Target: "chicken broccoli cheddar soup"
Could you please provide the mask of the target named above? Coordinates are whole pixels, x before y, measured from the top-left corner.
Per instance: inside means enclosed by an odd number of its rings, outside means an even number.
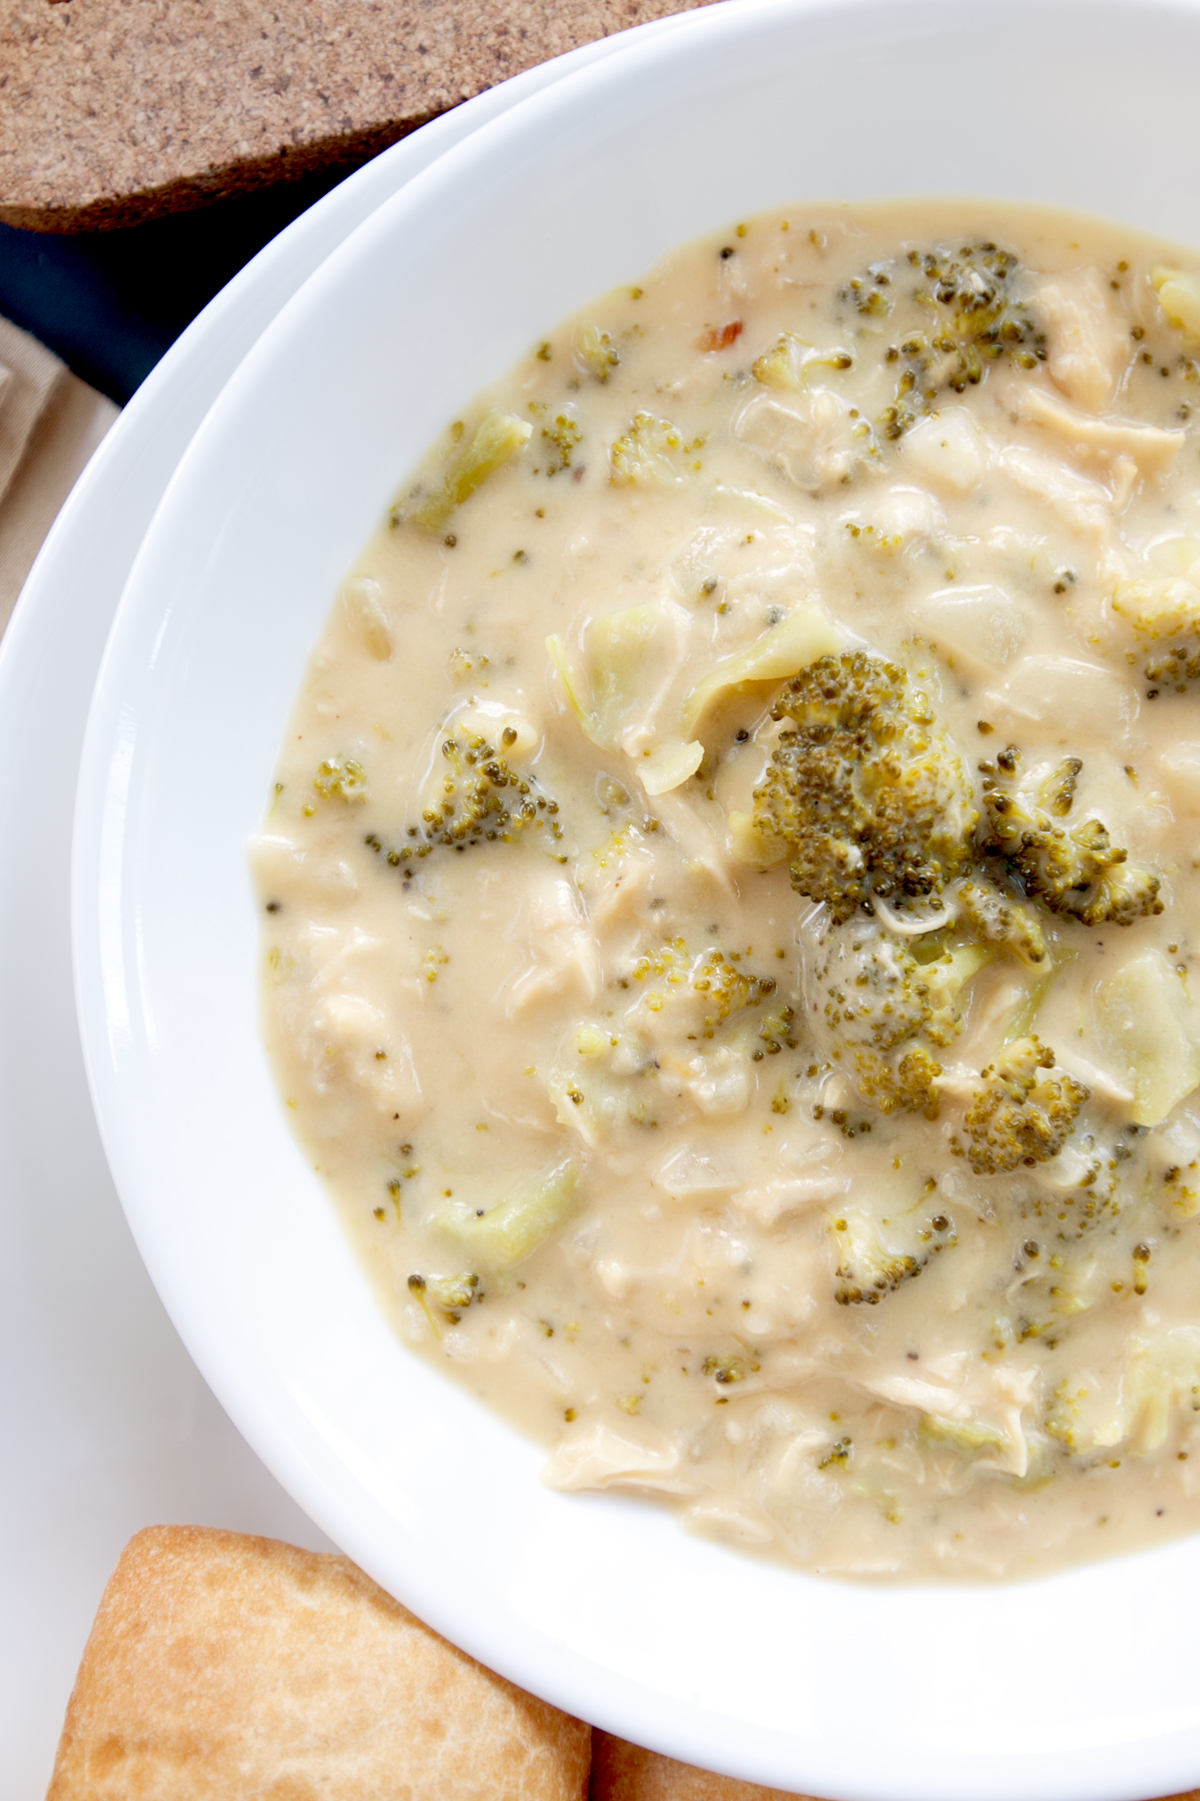
[[[266,928],[266,1031],[291,1113],[406,1341],[548,1447],[548,1483],[666,1497],[691,1528],[829,1573],[1016,1575],[1200,1527],[1200,287],[1200,269],[1129,232],[1028,209],[912,204],[765,215],[687,248],[559,327],[448,429],[344,583],[291,720],[255,859]]]

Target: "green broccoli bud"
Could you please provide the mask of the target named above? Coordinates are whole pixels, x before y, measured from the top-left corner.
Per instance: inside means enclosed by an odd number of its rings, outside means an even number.
[[[338,798],[347,802],[363,802],[367,797],[368,791],[365,773],[361,764],[350,758],[338,759],[327,759],[322,762],[314,779],[313,786],[317,793],[324,799]]]
[[[451,1324],[459,1324],[462,1315],[474,1302],[483,1298],[479,1288],[479,1276],[473,1273],[448,1276],[427,1276],[414,1272],[407,1279],[408,1289],[421,1306],[436,1335],[440,1336],[439,1320],[430,1310],[431,1302]]]
[[[782,687],[772,708],[771,719],[791,722],[780,735],[763,783],[755,791],[749,835],[765,847],[781,847],[791,866],[792,886],[801,894],[826,904],[835,923],[878,900],[904,902],[939,897],[948,882],[970,869],[978,814],[963,763],[939,724],[925,693],[897,666],[857,650],[819,658]]]
[[[685,443],[681,432],[671,422],[640,411],[632,421],[628,430],[613,442],[610,453],[610,480],[614,485],[640,487],[659,485],[676,485],[686,479],[688,458],[699,448],[701,440]]]
[[[952,1042],[962,1026],[961,994],[971,978],[989,959],[989,950],[971,941],[950,943],[946,933],[932,933],[917,941],[895,938],[873,922],[861,918],[827,927],[814,953],[805,961],[804,980],[808,1017],[826,1054],[846,1071],[864,1097],[886,1115],[900,1109],[937,1118],[940,1102],[939,1079],[944,1073],[935,1053]]]
[[[1081,763],[1067,758],[1047,779],[1020,781],[1020,752],[1011,745],[992,763],[981,763],[986,820],[981,847],[983,856],[1003,858],[1026,890],[1052,912],[1076,919],[1088,926],[1111,923],[1126,927],[1142,916],[1162,913],[1161,877],[1152,867],[1129,861],[1127,850],[1113,844],[1105,824],[1095,816],[1072,828],[1054,822],[1070,815]]]
[[[838,1248],[836,1300],[841,1305],[874,1305],[903,1284],[919,1276],[934,1255],[957,1242],[950,1219],[939,1212],[929,1219],[907,1220],[903,1232],[890,1228],[885,1242],[885,1222],[875,1222],[859,1210],[849,1209],[830,1222]]]
[[[389,864],[403,868],[441,848],[460,851],[485,841],[511,843],[526,832],[541,832],[547,843],[556,843],[562,836],[557,803],[541,793],[535,776],[514,771],[488,738],[467,726],[461,726],[442,743],[442,753],[450,767],[440,785],[439,796],[423,809],[420,825],[408,828],[408,843],[386,853]],[[520,742],[518,730],[510,724],[497,734],[501,744]],[[378,853],[384,846],[377,833],[370,833],[365,840]]]
[[[966,1156],[974,1173],[990,1175],[1008,1172],[1022,1165],[1049,1161],[1062,1150],[1090,1093],[1086,1086],[1065,1072],[1047,1073],[1055,1069],[1056,1054],[1032,1035],[1012,1043],[993,1064],[982,1071],[979,1085],[965,1112],[964,1127],[967,1145],[951,1140],[956,1153]]]
[[[1180,693],[1200,678],[1200,585],[1193,579],[1180,575],[1118,583],[1112,595],[1113,613],[1130,628],[1146,659],[1143,669],[1145,680],[1156,688],[1171,688]],[[1194,578],[1198,572],[1193,559],[1188,573]],[[1190,550],[1194,559],[1197,546],[1188,543],[1185,550]],[[1131,650],[1129,660],[1136,660]]]
[[[886,361],[900,371],[895,400],[879,420],[886,436],[896,439],[930,410],[945,388],[961,393],[981,381],[989,365],[1009,356],[1022,368],[1033,368],[1047,357],[1046,339],[1023,301],[1024,272],[1015,255],[985,241],[960,247],[941,245],[925,251],[909,251],[907,258],[876,264],[851,280],[841,296],[860,318],[890,321]]]

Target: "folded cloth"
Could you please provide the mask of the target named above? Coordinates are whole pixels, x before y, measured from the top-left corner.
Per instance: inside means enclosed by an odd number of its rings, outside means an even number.
[[[275,1541],[202,1528],[158,1527],[140,1532],[127,1547],[103,1596],[72,1694],[47,1801],[381,1801],[581,1801],[587,1789],[591,1729],[480,1667],[420,1623],[344,1557],[305,1552]]]
[[[0,318],[0,632],[4,628],[35,557],[58,512],[91,455],[119,412],[113,403],[68,372],[60,360],[31,336]]]
[[[37,340],[5,320],[0,318],[0,497],[1,501],[22,459],[32,430],[65,372],[63,363]]]

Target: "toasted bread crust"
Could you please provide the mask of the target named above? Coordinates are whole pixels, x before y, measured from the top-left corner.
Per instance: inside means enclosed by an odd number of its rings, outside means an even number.
[[[319,1801],[552,1801],[583,1801],[590,1758],[590,1729],[482,1668],[420,1623],[344,1557],[305,1552],[272,1540],[201,1528],[159,1527],[140,1532],[125,1550],[102,1599],[71,1698],[47,1801]]]
[[[640,1748],[601,1731],[594,1732],[590,1801],[814,1801],[809,1797],[794,1797],[789,1793],[713,1774]]]

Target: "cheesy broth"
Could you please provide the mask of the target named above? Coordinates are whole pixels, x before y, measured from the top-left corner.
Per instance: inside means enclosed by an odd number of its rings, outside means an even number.
[[[1166,248],[1078,218],[993,206],[912,204],[765,215],[686,248],[558,328],[454,425],[345,581],[288,728],[254,865],[266,914],[266,1032],[290,1112],[404,1340],[549,1448],[548,1482],[664,1497],[691,1528],[825,1572],[1013,1576],[1162,1539],[1200,1525],[1200,1020],[1194,1006],[1200,836],[1200,424],[1200,285]]]

